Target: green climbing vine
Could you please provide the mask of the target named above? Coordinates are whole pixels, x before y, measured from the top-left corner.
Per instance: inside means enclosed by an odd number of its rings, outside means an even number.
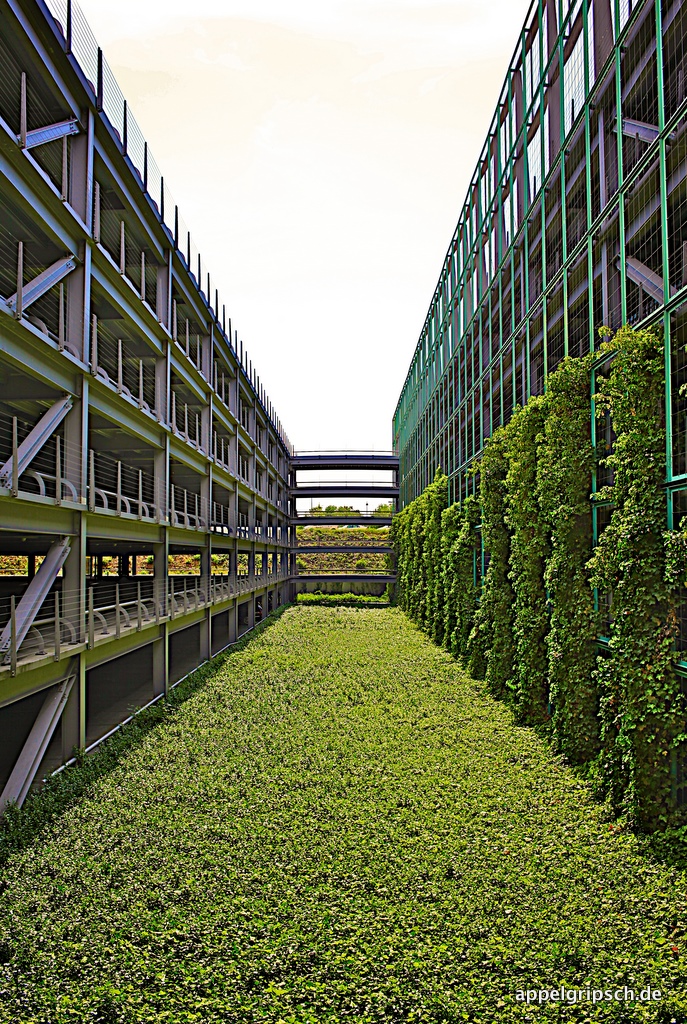
[[[395,549],[397,565],[397,602],[414,622],[429,633],[440,644],[443,638],[444,627],[441,517],[447,502],[447,477],[438,470],[434,482],[416,499],[392,519],[391,538]]]
[[[537,455],[537,495],[550,543],[544,578],[550,602],[550,624],[547,639],[548,680],[552,715],[552,728],[557,748],[573,763],[586,763],[598,752],[598,693],[595,676],[597,624],[587,568],[592,549],[592,522],[590,497],[594,459],[591,437],[591,356],[581,359],[567,359],[547,381],[544,429]]]
[[[681,549],[666,532],[666,508],[664,488],[665,443],[663,339],[653,330],[634,330],[626,326],[601,347],[613,360],[607,380],[601,380],[596,400],[598,416],[609,412],[616,436],[613,451],[604,459],[614,479],[597,497],[613,503],[612,515],[590,562],[591,582],[599,591],[611,593],[610,657],[600,658],[597,675],[601,691],[601,752],[599,760],[600,775],[616,806],[625,807],[647,828],[654,828],[671,820],[671,761],[673,752],[684,740],[685,700],[674,668],[677,621],[674,593],[675,553]]]
[[[506,430],[500,427],[489,439],[480,462],[480,494],[482,537],[489,560],[480,599],[468,645],[469,651],[468,668],[478,678],[485,678],[491,691],[498,697],[505,697],[512,686],[513,662],[513,593],[509,577],[510,535],[506,521],[507,473],[508,468]]]
[[[505,432],[507,465],[505,521],[511,535],[509,577],[514,596],[513,623],[514,661],[512,681],[515,712],[519,721],[542,724],[548,722],[548,671],[547,636],[549,629],[549,615],[544,577],[545,566],[550,547],[548,533],[541,511],[537,482],[538,449],[542,439],[545,421],[545,399],[536,397],[515,412]]]
[[[438,469],[433,483],[425,490],[426,506],[424,530],[424,548],[423,552],[426,568],[427,592],[426,628],[432,639],[438,644],[442,644],[444,636],[444,582],[442,570],[442,514],[446,508],[448,497],[448,478]]]
[[[581,765],[618,807],[647,829],[678,820],[670,774],[686,745],[687,701],[676,673],[677,591],[687,583],[687,530],[666,530],[664,374],[664,341],[655,331],[624,328],[594,356],[566,360],[547,379],[546,396],[533,398],[488,440],[479,464],[480,494],[447,508],[447,478],[440,473],[423,494],[394,518],[393,537],[397,556],[399,602],[409,615],[499,697],[512,703],[517,720],[546,727],[557,750],[572,762]],[[602,361],[607,367],[595,394],[597,417],[610,417],[616,437],[611,453],[598,447],[599,468],[612,472],[612,483],[591,495],[595,456],[591,431],[591,373]],[[594,596],[610,600],[609,649],[599,646],[600,619]],[[592,504],[610,509],[610,522],[593,549]],[[480,590],[478,566],[482,542],[489,562]]]
[[[444,645],[464,666],[467,660],[469,636],[473,628],[478,594],[475,578],[475,561],[478,556],[478,544],[479,536],[476,529],[480,518],[479,500],[471,494],[462,504],[454,503],[442,513],[442,565],[444,600]]]

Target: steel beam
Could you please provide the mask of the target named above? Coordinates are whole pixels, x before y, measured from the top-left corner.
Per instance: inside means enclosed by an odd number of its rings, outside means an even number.
[[[71,538],[64,537],[52,545],[36,574],[30,582],[16,608],[16,623],[14,637],[12,633],[12,622],[8,623],[0,636],[0,658],[7,664],[13,651],[18,651],[52,586],[70,551]]]
[[[71,675],[57,686],[48,691],[47,695],[16,763],[0,796],[0,814],[4,813],[10,803],[21,807],[28,793],[46,751],[70,693],[75,677]]]
[[[11,309],[18,314],[39,299],[69,274],[77,265],[75,257],[71,256],[57,261],[43,271],[28,284],[22,285],[21,300],[16,292],[6,300]]]
[[[58,401],[45,413],[18,447],[16,454],[16,477],[21,476],[64,419],[71,408],[73,401],[72,396],[68,395]],[[9,488],[15,469],[15,460],[14,455],[0,468],[0,484]]]
[[[346,483],[334,483],[328,482],[324,484],[300,484],[290,489],[291,498],[328,497],[344,498],[351,497],[397,498],[399,493],[398,487],[388,484]]]
[[[664,282],[662,277],[638,260],[630,257],[626,257],[626,274],[629,279],[642,288],[644,292],[660,305],[664,303]],[[671,294],[675,292],[675,288],[671,287]]]
[[[79,125],[77,120],[73,119],[57,123],[38,129],[34,129],[27,132],[24,145],[24,149],[29,149],[79,133]]]

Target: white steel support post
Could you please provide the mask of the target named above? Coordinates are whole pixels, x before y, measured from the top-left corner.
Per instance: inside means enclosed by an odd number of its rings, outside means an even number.
[[[81,263],[68,276],[65,281],[67,297],[66,343],[87,363],[89,359],[90,339],[91,241],[87,240],[80,255]],[[93,115],[89,112],[87,116],[87,131],[74,136],[71,143],[70,180],[70,204],[92,233],[93,187],[93,146],[94,126]]]
[[[74,398],[72,406],[64,420],[63,432],[64,436],[63,471],[64,478],[76,488],[78,499],[83,505],[87,505],[88,469],[88,452],[87,448],[88,428],[88,410],[89,378],[84,375],[78,378],[76,384],[77,397]]]
[[[154,595],[159,613],[160,623],[158,639],[153,643],[153,692],[155,696],[168,692],[169,678],[169,652],[167,616],[169,611],[168,606],[168,540],[166,527],[160,527],[161,541],[153,546],[154,561],[153,566],[153,575]]]
[[[212,615],[213,609],[211,601],[211,540],[208,532],[206,536],[206,544],[200,551],[200,579],[202,584],[204,580],[206,602],[204,621],[201,623],[200,654],[201,662],[211,658],[212,644]]]
[[[74,513],[74,531],[68,556],[63,566],[62,595],[62,613],[64,618],[70,620],[74,628],[78,642],[83,642],[85,638],[86,590],[86,580],[84,571],[87,547],[87,518],[85,511]]]
[[[86,742],[85,728],[86,724],[85,714],[86,710],[85,691],[85,658],[78,656],[70,662],[69,673],[75,675],[75,680],[70,692],[61,718],[62,724],[62,762],[67,761],[73,756],[76,750],[85,748]]]

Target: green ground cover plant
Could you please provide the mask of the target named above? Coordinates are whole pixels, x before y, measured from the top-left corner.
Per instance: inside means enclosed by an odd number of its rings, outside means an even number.
[[[687,1014],[687,983],[681,961],[686,923],[685,874],[652,858],[640,838],[608,821],[586,786],[533,731],[516,725],[509,709],[411,624],[399,609],[291,607],[255,640],[203,670],[202,681],[91,783],[83,798],[22,842],[21,823],[40,813],[41,794],[13,820],[14,846],[6,841],[0,898],[0,1020],[11,1024],[170,1023],[179,1024],[316,1024],[480,1021],[489,1024],[534,1021],[681,1022]],[[518,989],[659,987],[661,1002],[526,1006],[516,998]],[[54,784],[51,799],[70,784],[68,771]]]
[[[321,546],[328,545],[351,548],[351,552],[314,552],[300,551],[298,555],[298,572],[325,573],[351,573],[355,572],[378,573],[385,573],[389,571],[389,556],[383,553],[367,552],[358,551],[359,547],[382,546],[388,544],[389,527],[306,526],[297,528],[298,545]]]
[[[314,593],[302,593],[297,595],[297,604],[334,607],[338,606],[359,607],[388,605],[389,601],[382,596],[350,593],[334,594]]]

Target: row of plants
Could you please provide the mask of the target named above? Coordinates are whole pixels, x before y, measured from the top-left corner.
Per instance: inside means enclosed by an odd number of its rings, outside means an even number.
[[[388,573],[390,568],[390,557],[386,553],[361,550],[372,546],[386,546],[389,542],[389,527],[317,526],[297,527],[297,542],[300,549],[307,546],[321,546],[348,547],[350,551],[338,551],[316,552],[301,550],[297,552],[297,568],[300,573]]]
[[[300,605],[316,605],[328,607],[344,606],[349,607],[373,607],[388,606],[390,603],[387,592],[380,596],[372,594],[357,594],[352,592],[332,593],[323,593],[319,591],[309,593],[301,593],[297,595],[296,603]]]
[[[685,1021],[687,994],[683,964],[685,873],[646,855],[647,840],[613,824],[573,771],[563,765],[532,730],[517,727],[508,709],[416,629],[398,609],[291,607],[241,650],[221,656],[132,723],[133,731],[113,737],[97,755],[62,773],[8,822],[0,890],[0,1021],[4,1024],[380,1024],[460,1022],[596,1021],[622,1023]],[[563,988],[566,1005],[526,1003],[524,992]],[[626,989],[626,999],[592,1001],[591,992]],[[660,991],[660,1001],[641,1001],[647,988]]]
[[[685,578],[687,533],[666,529],[664,371],[663,339],[657,331],[623,328],[593,356],[566,360],[548,377],[546,395],[532,398],[491,436],[473,472],[479,471],[479,495],[447,508],[447,479],[439,471],[433,485],[395,517],[392,532],[398,567],[398,601],[411,618],[447,649],[476,677],[486,679],[492,694],[511,703],[518,721],[547,729],[557,749],[573,764],[582,765],[603,794],[644,828],[653,830],[680,819],[675,776],[685,747],[685,698],[680,675],[675,671],[679,589]],[[615,437],[611,450],[592,446],[592,407],[599,419],[610,417]],[[611,509],[609,523],[593,545],[593,504]],[[593,493],[594,474],[601,472],[611,481]],[[595,368],[596,394],[590,393]]]
[[[307,514],[311,516],[349,516],[350,514],[359,512],[353,506],[345,505],[336,505],[332,504],[325,506],[319,504],[307,510]],[[378,504],[370,515],[384,518],[392,515],[393,511],[393,504],[388,502]]]

